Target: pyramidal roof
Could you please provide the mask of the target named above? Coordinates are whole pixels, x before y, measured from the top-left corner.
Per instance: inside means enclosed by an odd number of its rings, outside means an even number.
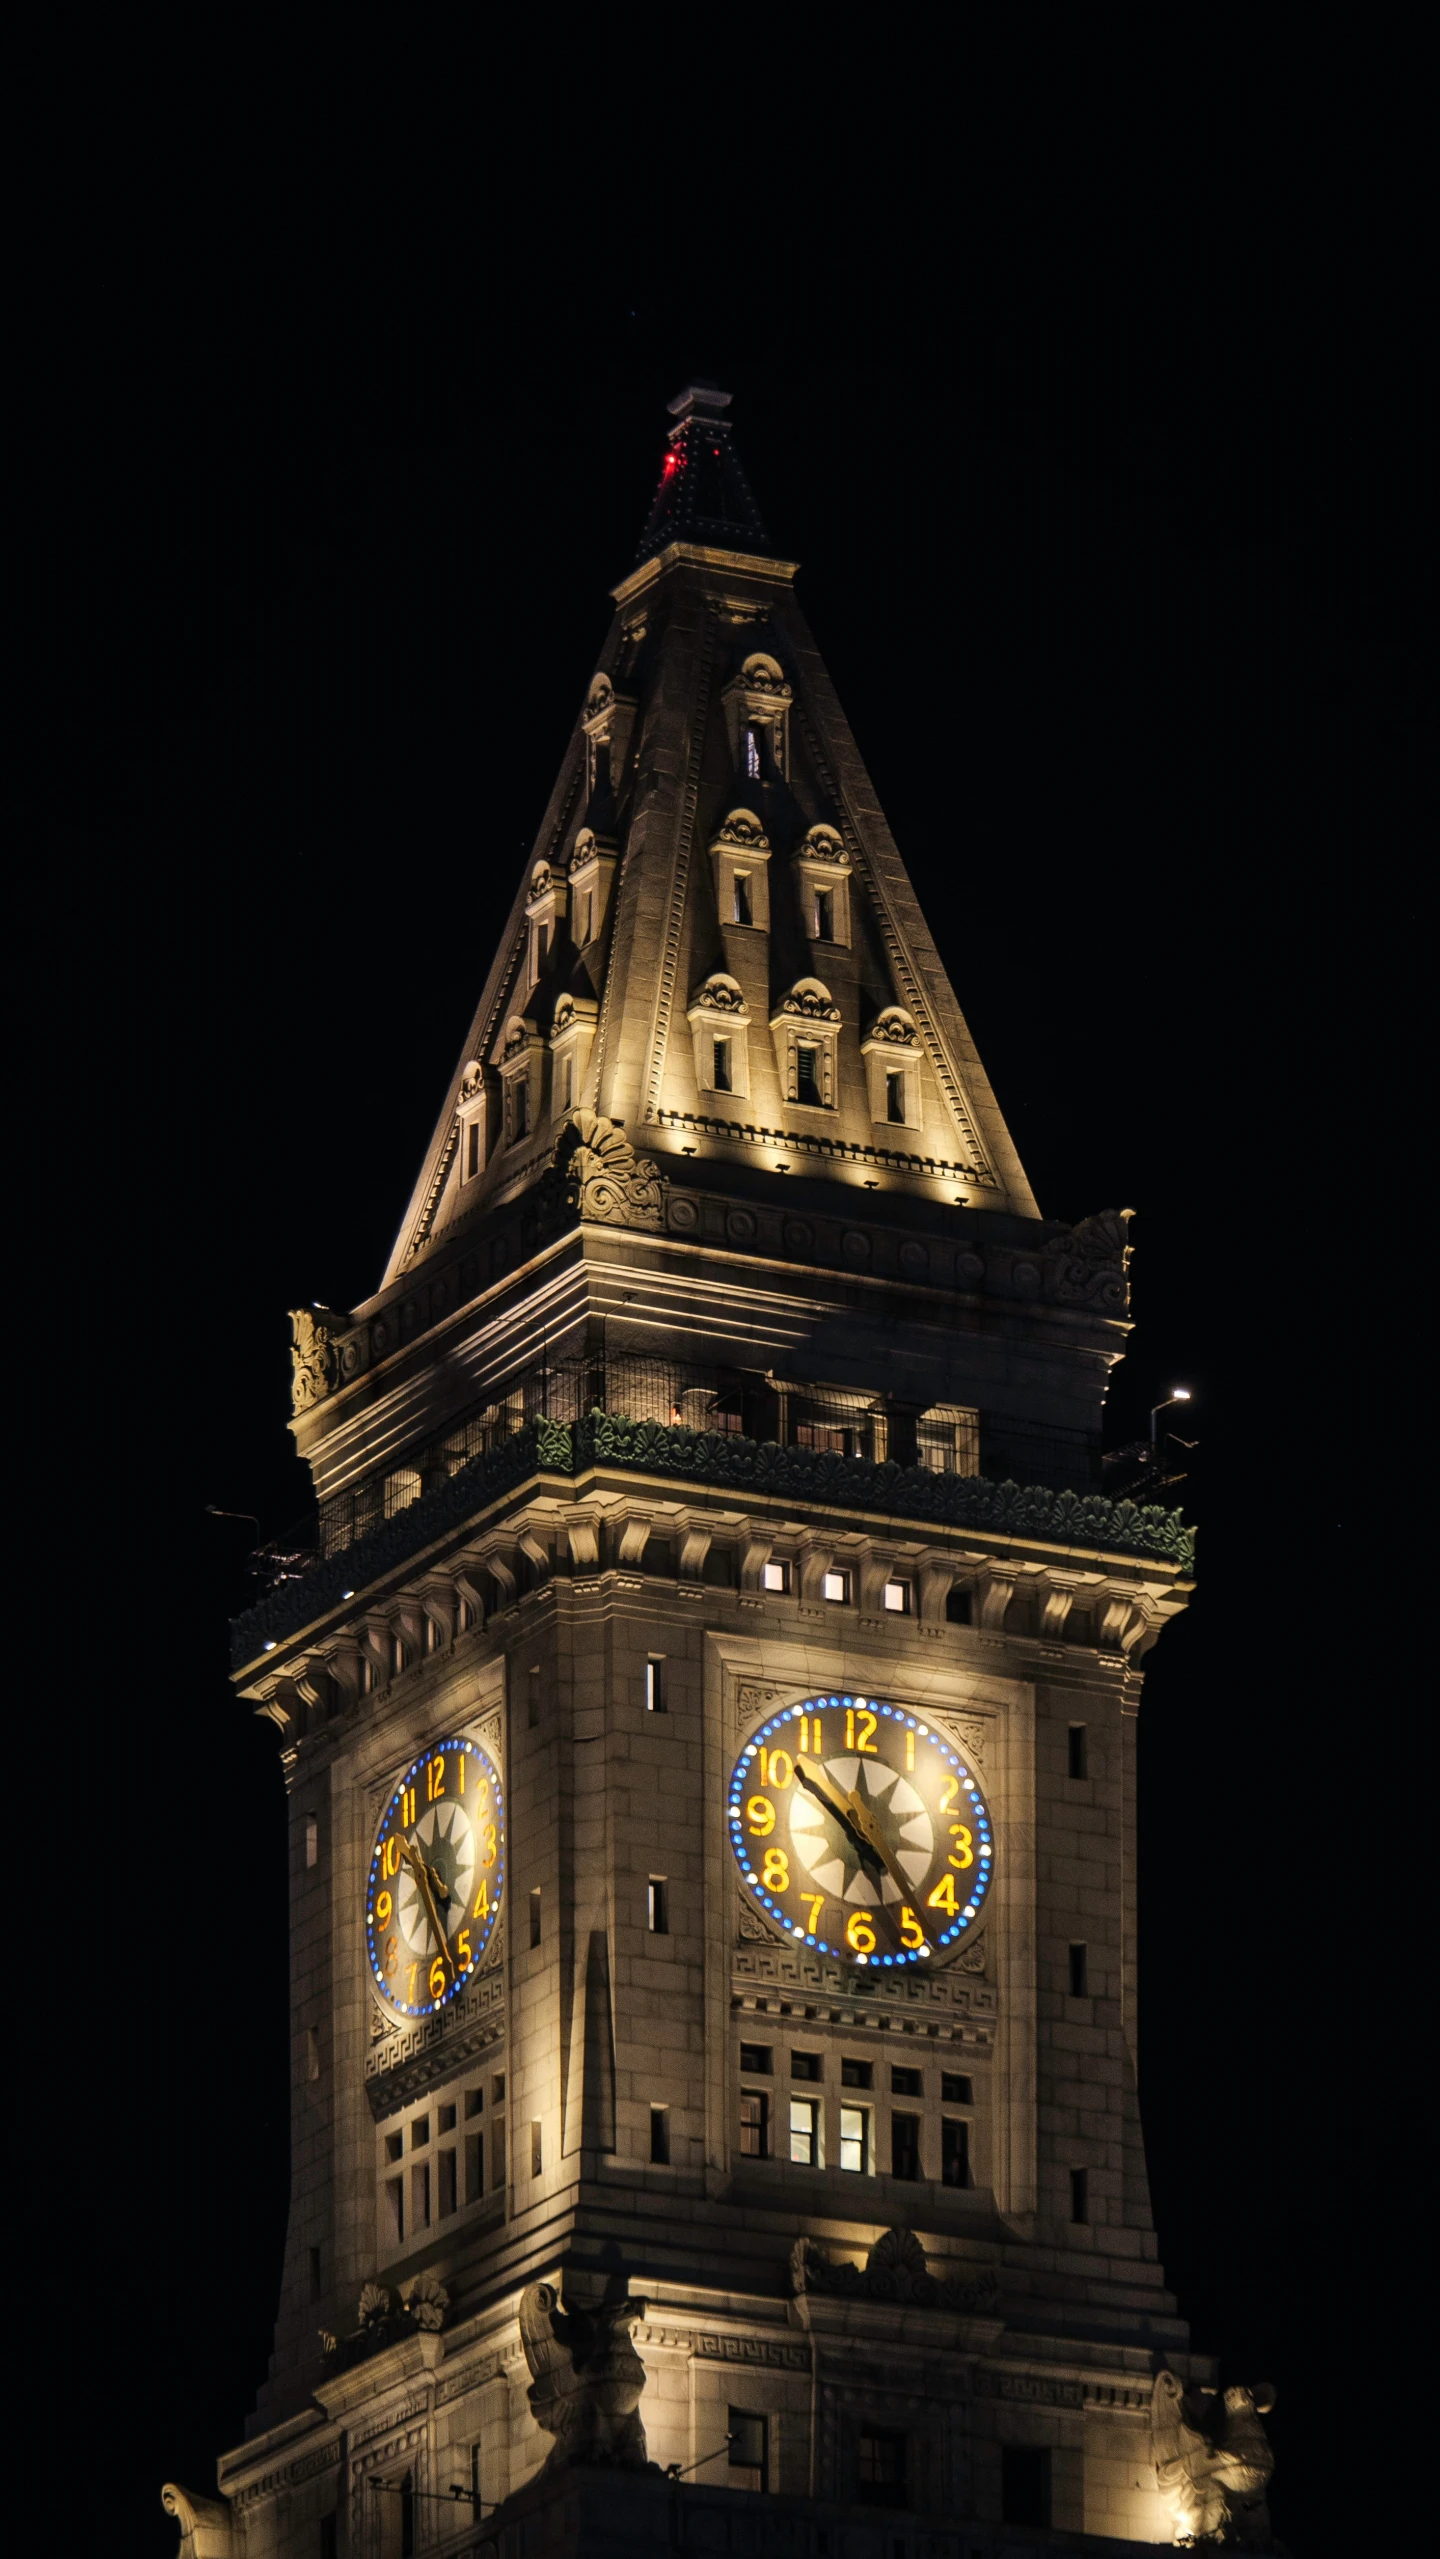
[[[774,556],[724,416],[729,394],[693,383],[670,404],[674,425],[635,568],[614,591],[615,613],[511,906],[467,1041],[385,1275],[388,1285],[464,1221],[539,1181],[584,1114],[678,1177],[701,1166],[712,1190],[730,1166],[742,1190],[762,1181],[841,1183],[1035,1218],[1039,1212],[859,751],[795,594],[796,564]]]

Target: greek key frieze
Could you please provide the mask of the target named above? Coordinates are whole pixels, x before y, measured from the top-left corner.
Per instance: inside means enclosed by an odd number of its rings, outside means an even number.
[[[689,2341],[693,2355],[703,2359],[751,2365],[761,2365],[802,2372],[810,2369],[810,2352],[807,2346],[734,2336],[703,2334]]]

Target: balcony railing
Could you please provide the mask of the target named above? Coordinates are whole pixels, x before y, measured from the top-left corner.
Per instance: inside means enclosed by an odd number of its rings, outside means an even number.
[[[974,1471],[975,1416],[958,1407],[938,1406],[918,1415],[871,1395],[793,1384],[748,1373],[697,1372],[669,1363],[629,1360],[609,1364],[575,1362],[536,1375],[321,1514],[328,1549],[314,1571],[284,1582],[233,1624],[232,1657],[243,1664],[443,1537],[533,1472],[574,1476],[600,1465],[723,1488],[740,1498],[764,1496],[875,1512],[916,1524],[962,1526],[1076,1548],[1152,1557],[1193,1571],[1195,1537],[1176,1511],[1109,1499],[1063,1473],[1087,1459],[1083,1446],[1060,1435],[1009,1433],[999,1447],[1041,1480]],[[585,1393],[597,1391],[608,1399],[582,1408]]]

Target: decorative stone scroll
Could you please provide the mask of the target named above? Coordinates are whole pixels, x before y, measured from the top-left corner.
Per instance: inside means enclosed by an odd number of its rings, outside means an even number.
[[[607,1119],[582,1108],[567,1121],[552,1158],[553,1170],[563,1183],[566,1205],[587,1221],[658,1230],[663,1225],[664,1187],[655,1161],[640,1158],[621,1127]]]
[[[797,2300],[809,2293],[836,2295],[851,2299],[908,2304],[959,2313],[992,2312],[999,2300],[999,2282],[993,2268],[982,2268],[971,2278],[938,2278],[930,2274],[925,2249],[914,2232],[902,2226],[887,2231],[871,2247],[864,2267],[829,2261],[810,2238],[797,2239],[790,2257],[792,2291]]]
[[[632,2469],[648,2468],[646,2438],[638,2410],[647,2374],[629,2331],[648,2314],[646,2302],[629,2296],[622,2278],[611,2278],[593,2306],[562,2304],[557,2285],[534,2283],[522,2294],[518,2312],[521,2338],[532,2380],[527,2399],[537,2424],[555,2439],[544,2467],[547,2472],[580,2464]]]
[[[1057,1300],[1086,1303],[1107,1314],[1123,1314],[1128,1306],[1128,1270],[1131,1254],[1127,1236],[1129,1210],[1097,1213],[1062,1235],[1051,1238],[1044,1250],[1046,1293]]]
[[[292,1336],[292,1407],[296,1415],[307,1411],[333,1391],[339,1375],[338,1354],[330,1325],[322,1317],[307,1309],[291,1310]]]

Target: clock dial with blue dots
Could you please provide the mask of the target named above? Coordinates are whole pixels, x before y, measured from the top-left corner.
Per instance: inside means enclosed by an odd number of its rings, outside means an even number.
[[[796,1941],[858,1966],[894,1968],[946,1961],[961,1949],[978,1927],[994,1877],[993,1827],[978,1779],[955,1744],[924,1717],[879,1699],[845,1693],[812,1697],[779,1711],[750,1735],[732,1770],[727,1807],[729,1834],[746,1896],[772,1924]]]
[[[382,1816],[367,1877],[365,1915],[367,1957],[374,1986],[385,2003],[401,2017],[424,2017],[449,2004],[474,1976],[499,1921],[505,1878],[505,1807],[499,1776],[487,1753],[472,1740],[452,1736],[436,1744],[404,1771]]]

